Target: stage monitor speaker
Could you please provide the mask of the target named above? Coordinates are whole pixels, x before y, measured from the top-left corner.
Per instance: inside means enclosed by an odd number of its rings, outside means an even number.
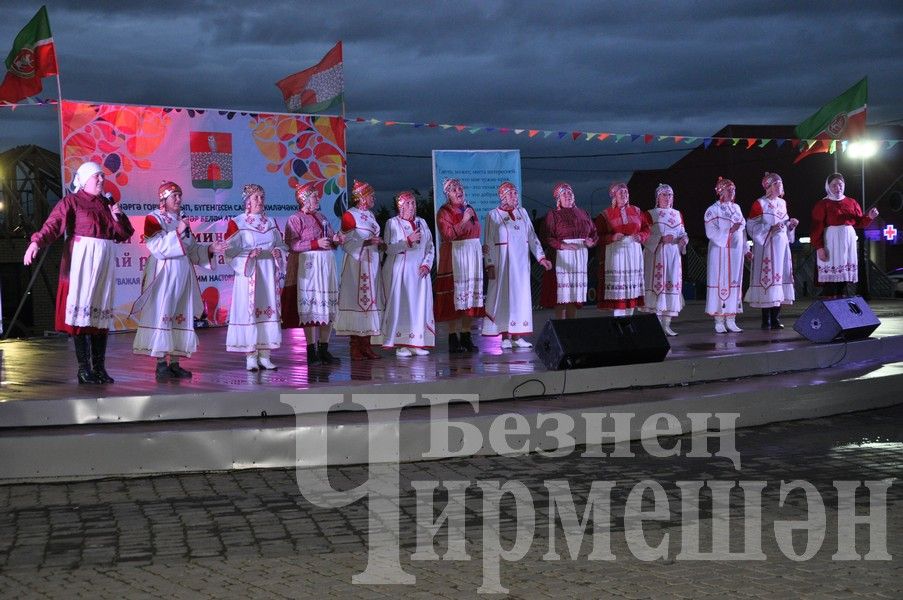
[[[639,363],[662,362],[670,350],[670,345],[655,314],[640,314],[626,317],[597,317],[547,321],[535,345],[535,352],[548,369],[553,370],[622,365]]]
[[[867,338],[880,324],[879,320],[862,297],[856,297],[827,300],[819,300],[809,306],[801,316],[795,322],[793,329],[809,340],[818,343],[826,343],[838,340],[850,341]]]

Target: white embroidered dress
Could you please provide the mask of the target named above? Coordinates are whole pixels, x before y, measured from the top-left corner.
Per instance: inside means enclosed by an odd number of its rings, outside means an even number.
[[[645,289],[644,305],[641,310],[671,317],[678,316],[685,304],[682,292],[682,271],[681,256],[685,251],[688,239],[681,213],[674,208],[653,208],[648,211],[648,217],[651,223],[649,236],[644,244],[644,267]],[[661,238],[670,234],[674,239],[673,243],[664,243]],[[677,242],[684,240],[683,245]]]
[[[396,216],[386,222],[385,238],[387,258],[382,268],[382,292],[380,296],[384,299],[381,334],[374,339],[374,343],[381,343],[385,348],[404,347],[431,348],[435,346],[435,331],[432,286],[430,276],[420,277],[420,266],[433,267],[435,252],[432,236],[426,223],[422,218],[417,217],[411,222]],[[409,245],[406,239],[418,229],[422,236],[420,241]]]
[[[364,241],[380,234],[380,228],[372,212],[361,210],[355,207],[347,210],[342,219],[342,230],[345,236],[343,247],[345,253],[339,289],[338,309],[335,326],[337,335],[364,336],[376,336],[380,334],[379,283],[380,257],[377,245],[364,246]]]
[[[744,267],[743,261],[746,249],[745,219],[740,208],[736,203],[718,201],[708,208],[705,214],[705,228],[708,239],[706,313],[713,316],[731,316],[742,313],[742,282]],[[730,233],[730,228],[736,223],[740,226],[734,233]]]
[[[772,231],[772,226],[789,221],[785,200],[781,198],[771,199],[764,197],[755,201],[759,206],[754,206],[746,225],[749,236],[753,242],[753,258],[750,284],[744,299],[753,307],[760,308],[778,307],[783,304],[792,304],[795,299],[792,258],[789,244],[794,241],[795,231],[788,232],[786,226],[778,231]]]
[[[487,265],[495,267],[495,279],[489,279],[486,303],[486,317],[483,322],[482,335],[495,336],[504,333],[521,335],[531,333],[533,328],[531,282],[529,256],[531,252],[537,260],[546,258],[525,208],[517,207],[512,213],[496,208],[486,215],[483,231],[488,252],[485,258]]]
[[[194,265],[211,268],[210,256],[207,245],[198,244],[189,231],[186,235],[179,235],[178,228],[180,221],[177,216],[158,209],[147,216],[145,222],[145,242],[150,253],[142,275],[141,294],[134,304],[131,313],[140,313],[136,335],[133,344],[133,353],[161,358],[167,354],[189,358],[197,349],[198,340],[194,327],[194,319],[200,317],[204,309],[195,271]]]
[[[226,234],[229,245],[226,256],[235,273],[226,343],[228,352],[246,352],[279,348],[282,340],[281,326],[280,279],[284,276],[287,247],[274,219],[263,215],[243,214],[235,217],[230,221]],[[260,253],[255,257],[250,257],[251,251],[260,249]]]

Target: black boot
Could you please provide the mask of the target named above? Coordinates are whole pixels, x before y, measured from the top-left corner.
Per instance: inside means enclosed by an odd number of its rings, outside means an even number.
[[[170,363],[168,366],[171,373],[174,378],[181,379],[188,379],[192,377],[192,372],[186,369],[182,368],[177,360],[171,359]]]
[[[457,333],[450,333],[448,337],[449,349],[449,354],[455,354],[463,352],[463,348],[461,347]]]
[[[460,344],[462,352],[477,352],[478,348],[473,344],[470,331],[460,333]]]
[[[770,319],[771,309],[769,308],[761,308],[762,318],[761,329],[771,329],[771,324]]]
[[[105,369],[105,355],[106,353],[108,334],[95,334],[90,336],[90,343],[94,377],[101,383],[107,384],[114,383],[114,379],[109,375]]]
[[[80,384],[97,384],[102,382],[92,373],[90,358],[91,354],[91,345],[90,336],[84,334],[72,335],[78,366],[77,379]]]
[[[323,364],[339,364],[340,360],[328,351],[328,343],[322,342],[317,342],[317,348],[320,362]]]
[[[770,328],[774,330],[783,329],[784,325],[780,322],[779,318],[780,310],[780,306],[776,307],[772,307],[770,310]]]
[[[306,344],[307,360],[308,365],[320,364],[321,360],[318,354],[316,344]]]

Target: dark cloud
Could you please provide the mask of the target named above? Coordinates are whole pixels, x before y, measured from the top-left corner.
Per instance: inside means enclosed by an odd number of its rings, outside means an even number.
[[[901,118],[903,71],[901,67],[903,15],[898,2],[633,2],[563,1],[348,2],[275,0],[270,2],[158,1],[154,3],[47,1],[59,55],[64,95],[75,99],[252,110],[280,110],[282,101],[274,82],[317,61],[336,40],[344,40],[348,116],[542,129],[709,135],[727,123],[797,123],[863,76],[869,76],[871,123]],[[350,171],[388,189],[429,186],[429,160],[363,156],[354,152],[427,156],[433,148],[520,148],[525,156],[549,156],[649,150],[639,145],[577,142],[487,134],[476,135],[351,124],[348,133]],[[614,177],[627,177],[632,169],[668,165],[680,154],[525,162],[525,184],[530,195],[545,197],[550,182],[571,177],[579,194],[587,196]],[[56,119],[50,108],[25,108],[13,112],[0,108],[0,150],[25,142],[56,147]],[[33,2],[6,0],[0,25],[0,52],[37,8]]]

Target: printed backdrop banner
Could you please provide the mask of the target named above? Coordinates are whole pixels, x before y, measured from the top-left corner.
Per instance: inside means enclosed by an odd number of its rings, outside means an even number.
[[[143,241],[144,217],[158,206],[157,188],[164,179],[176,182],[183,190],[183,211],[190,216],[193,233],[198,240],[208,244],[224,234],[228,219],[244,211],[241,195],[243,184],[256,183],[265,188],[267,213],[275,217],[282,231],[288,217],[299,209],[294,199],[294,187],[300,183],[315,182],[321,193],[321,210],[337,229],[346,199],[346,165],[345,122],[339,117],[106,104],[62,100],[61,105],[64,182],[70,182],[78,166],[89,160],[104,166],[106,189],[130,217],[136,232],[130,242],[117,247],[115,330],[134,329],[137,323],[128,314],[140,291],[140,278],[148,253]],[[197,269],[207,320],[212,325],[227,324],[233,273],[220,258],[215,270]]]
[[[520,150],[433,150],[434,212],[445,202],[443,183],[448,178],[459,179],[464,189],[466,202],[476,211],[482,225],[486,214],[498,205],[498,186],[505,181],[513,182],[521,190]],[[439,240],[438,233],[434,231],[434,239]]]

